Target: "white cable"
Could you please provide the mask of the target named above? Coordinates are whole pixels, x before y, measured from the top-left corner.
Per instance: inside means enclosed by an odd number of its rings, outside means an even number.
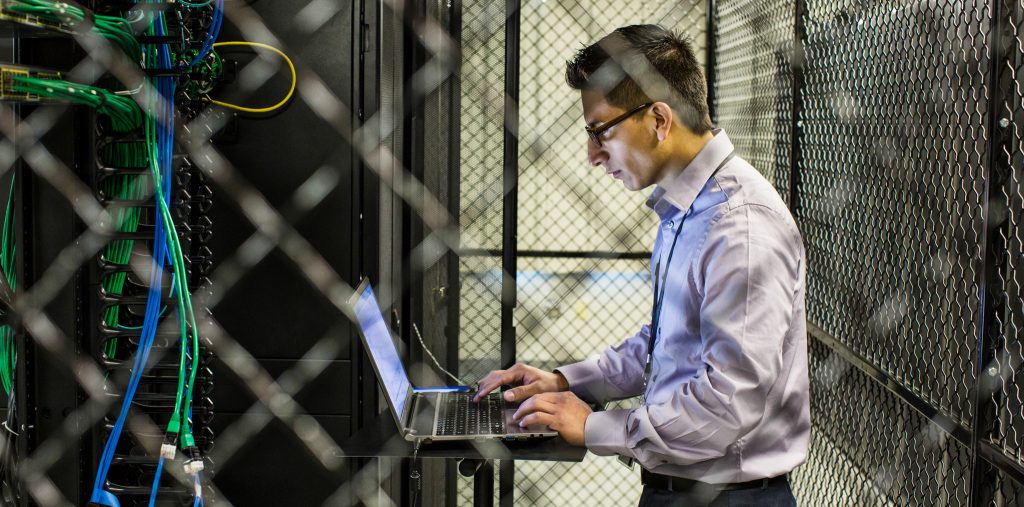
[[[7,431],[12,434],[16,437],[19,436],[19,433],[15,431],[11,428],[8,425],[7,421],[2,422],[4,423],[0,423],[0,426]]]
[[[426,345],[415,323],[413,323],[412,326],[424,352],[430,357],[438,369],[453,379],[461,385],[468,385],[468,384],[442,367]]]
[[[130,95],[138,94],[142,89],[144,84],[140,84],[140,85],[133,89],[126,90],[122,90],[114,92],[117,95],[123,96]]]

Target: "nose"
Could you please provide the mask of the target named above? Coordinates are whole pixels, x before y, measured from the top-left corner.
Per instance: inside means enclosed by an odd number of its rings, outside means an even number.
[[[602,148],[597,146],[593,141],[588,139],[587,145],[588,147],[588,161],[594,166],[600,166],[603,162],[607,160],[608,156],[607,152]]]

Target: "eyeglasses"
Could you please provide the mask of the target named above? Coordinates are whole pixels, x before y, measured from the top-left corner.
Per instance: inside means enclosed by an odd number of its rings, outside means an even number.
[[[599,126],[594,127],[586,126],[585,129],[591,141],[595,143],[597,147],[602,147],[602,143],[599,136],[609,129],[625,120],[632,115],[647,108],[654,103],[645,103]]]

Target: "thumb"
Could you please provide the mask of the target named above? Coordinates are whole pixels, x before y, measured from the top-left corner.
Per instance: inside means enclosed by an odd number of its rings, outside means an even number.
[[[540,392],[540,391],[536,384],[532,383],[510,389],[504,392],[503,396],[506,401],[522,401]]]

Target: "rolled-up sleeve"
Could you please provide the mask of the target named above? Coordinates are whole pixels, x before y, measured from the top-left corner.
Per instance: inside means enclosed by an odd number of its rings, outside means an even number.
[[[763,419],[767,400],[783,365],[783,341],[793,320],[795,295],[800,283],[801,250],[799,234],[793,225],[769,209],[749,204],[724,213],[711,227],[691,266],[693,287],[699,300],[699,337],[703,350],[700,359],[704,366],[689,378],[676,380],[674,385],[655,386],[651,389],[671,389],[669,396],[659,396],[658,402],[630,410],[617,410],[595,413],[588,418],[585,430],[586,446],[599,455],[620,454],[634,457],[648,469],[665,464],[686,465],[723,456]],[[617,368],[599,363],[597,367],[614,373]]]
[[[612,400],[638,396],[643,388],[643,372],[650,333],[649,325],[644,325],[638,333],[618,345],[607,348],[599,357],[559,367],[555,370],[563,375],[568,382],[571,391],[581,398],[590,401],[602,403]]]

